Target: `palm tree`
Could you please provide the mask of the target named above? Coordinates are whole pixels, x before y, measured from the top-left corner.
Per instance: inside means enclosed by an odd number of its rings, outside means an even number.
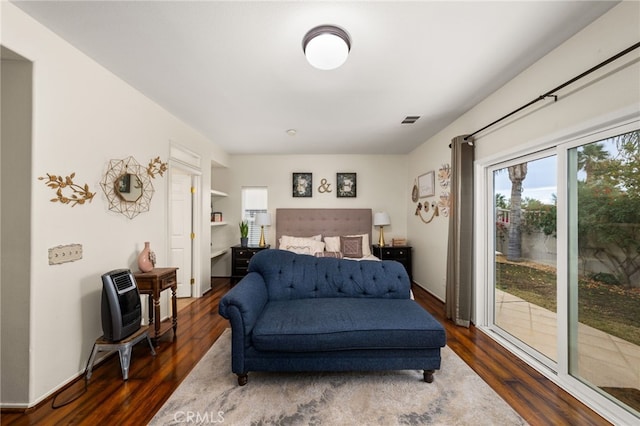
[[[522,183],[526,177],[527,171],[527,162],[508,167],[509,178],[512,184],[511,189],[510,212],[510,219],[509,234],[507,254],[507,260],[514,261],[522,261],[522,252],[521,248],[522,240],[521,220],[522,214],[521,204],[522,188]]]
[[[495,196],[495,207],[498,208],[502,209],[506,209],[508,206],[505,195],[500,193],[496,193]]]
[[[584,170],[585,174],[585,184],[591,184],[590,179],[593,179],[594,175],[594,168],[596,164],[608,158],[609,154],[605,149],[603,144],[597,143],[592,143],[583,146],[582,149],[578,150],[578,166],[579,170]]]

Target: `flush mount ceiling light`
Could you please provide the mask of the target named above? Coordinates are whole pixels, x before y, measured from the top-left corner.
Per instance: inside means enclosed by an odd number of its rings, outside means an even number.
[[[308,62],[316,68],[323,70],[331,70],[337,68],[343,64],[346,60],[350,51],[351,43],[349,35],[342,29],[336,26],[330,25],[322,25],[314,28],[307,32],[303,39],[303,50]]]

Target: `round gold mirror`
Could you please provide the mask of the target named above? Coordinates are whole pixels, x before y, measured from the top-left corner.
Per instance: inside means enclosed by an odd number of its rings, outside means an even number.
[[[143,196],[143,186],[139,177],[136,174],[126,173],[117,178],[114,184],[114,189],[115,191],[121,199],[127,202],[136,202]]]
[[[121,160],[111,160],[109,164],[103,180],[100,184],[109,202],[109,210],[119,212],[132,219],[140,213],[149,211],[151,199],[154,191],[147,169],[143,168],[132,156]]]

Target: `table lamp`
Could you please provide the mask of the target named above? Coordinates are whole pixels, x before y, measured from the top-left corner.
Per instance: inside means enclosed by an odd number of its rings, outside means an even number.
[[[270,226],[271,224],[271,218],[269,213],[257,213],[255,216],[255,223],[256,225],[261,227],[261,234],[259,243],[259,247],[265,247],[266,245],[264,235],[264,226]]]
[[[375,212],[373,220],[373,226],[380,226],[380,235],[378,243],[381,247],[385,245],[383,227],[390,224],[390,218],[388,212]]]

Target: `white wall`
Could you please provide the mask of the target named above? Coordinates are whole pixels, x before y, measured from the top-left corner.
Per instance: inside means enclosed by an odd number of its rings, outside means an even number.
[[[370,208],[374,211],[387,211],[391,219],[391,225],[385,228],[385,240],[390,243],[394,236],[408,237],[410,244],[413,240],[407,234],[405,217],[408,199],[410,195],[404,183],[407,178],[407,157],[403,155],[382,156],[378,155],[288,155],[284,156],[262,155],[235,155],[230,157],[229,170],[214,169],[214,181],[218,175],[221,189],[229,193],[228,199],[223,201],[223,212],[230,224],[224,231],[229,245],[239,244],[239,230],[237,225],[241,214],[241,201],[240,194],[242,186],[266,186],[268,190],[268,209],[275,222],[275,209],[280,208]],[[357,198],[336,198],[336,176],[337,172],[357,172]],[[293,172],[311,172],[313,176],[313,196],[309,198],[292,198],[292,176]],[[229,254],[215,263],[213,274],[217,276],[230,275],[230,265]],[[275,225],[265,229],[267,244],[275,245]],[[332,193],[319,193],[318,188],[322,179],[326,179],[331,185]],[[373,242],[377,241],[379,235],[377,229],[371,231]]]
[[[29,216],[23,213],[30,210],[31,196],[30,188],[14,184],[18,182],[29,182],[31,177],[32,79],[32,64],[2,46],[1,85],[0,92],[2,105],[0,109],[1,115],[1,179],[0,200],[2,204],[1,212],[0,295],[0,363],[1,379],[0,394],[4,394],[9,390],[16,400],[26,400],[28,396],[28,383],[22,379],[28,377],[29,369],[28,358],[23,355],[29,352],[29,309],[30,289],[28,284],[30,273],[30,225]],[[12,207],[5,210],[6,205]]]
[[[408,204],[406,217],[407,227],[407,232],[411,235],[413,247],[413,278],[416,283],[443,300],[444,295],[448,233],[448,216],[441,214],[433,219],[430,223],[425,223],[415,214],[416,206],[409,198],[404,202]],[[435,186],[435,196],[418,200],[423,204],[427,203],[438,202],[440,195],[448,191],[440,186],[437,178],[438,170],[442,165],[450,163],[450,151],[448,147],[450,140],[439,140],[435,141],[432,139],[414,151],[408,158],[408,179],[405,183],[405,187],[412,187],[418,176],[430,171],[434,171],[436,175]],[[421,213],[425,220],[429,220],[433,216],[431,211]]]
[[[202,156],[202,213],[204,218],[201,235],[208,235],[210,165],[212,161],[225,165],[228,161],[226,154],[212,143],[8,2],[2,2],[2,44],[33,62],[33,110],[32,175],[30,180],[16,183],[32,193],[31,211],[21,212],[31,220],[30,263],[30,295],[29,352],[21,355],[29,358],[29,374],[22,379],[29,382],[29,400],[11,394],[11,389],[3,389],[2,402],[5,406],[31,406],[83,371],[93,343],[102,333],[100,317],[101,274],[115,268],[127,267],[137,269],[135,260],[145,241],[150,241],[160,265],[164,265],[168,255],[167,222],[167,176],[152,180],[155,190],[150,210],[131,220],[120,214],[109,211],[106,198],[99,184],[110,160],[133,156],[143,165],[157,156],[168,162],[170,140],[178,143]],[[93,202],[75,207],[49,202],[56,194],[36,178],[47,174],[67,175],[76,173],[75,182],[89,185],[90,190],[96,192]],[[48,249],[59,244],[81,243],[84,257],[79,261],[53,266],[48,265]],[[209,281],[209,238],[200,239],[202,250],[202,268],[198,275],[201,280]],[[3,203],[3,210],[12,208]]]
[[[636,43],[640,38],[640,2],[630,1],[619,4],[582,31],[560,46],[411,153],[409,161],[409,176],[405,186],[412,185],[414,178],[426,170],[436,169],[440,163],[451,161],[448,145],[453,137],[471,133]],[[555,135],[568,134],[575,128],[620,110],[640,110],[640,75],[639,52],[637,51],[561,91],[557,102],[543,101],[510,119],[476,136],[476,162],[506,151],[515,152],[528,146],[533,146]],[[414,236],[415,257],[420,261],[414,263],[414,279],[444,301],[445,294],[447,233],[445,220],[438,226],[425,225],[412,218],[409,209],[407,220],[408,233]]]

